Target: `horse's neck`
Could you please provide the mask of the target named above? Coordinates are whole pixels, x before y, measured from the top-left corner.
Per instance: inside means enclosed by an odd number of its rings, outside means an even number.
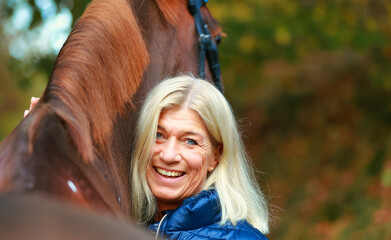
[[[132,9],[126,0],[109,0],[107,1],[93,1],[77,23],[74,30],[70,35],[59,55],[47,89],[43,97],[57,110],[65,125],[70,139],[84,161],[92,166],[101,177],[103,177],[117,202],[122,206],[124,212],[129,212],[129,167],[132,136],[133,116],[136,110],[132,95],[136,93],[149,60],[145,44]]]
[[[174,27],[163,18],[155,4],[148,1],[141,1],[142,5],[136,7],[139,20],[134,15],[126,0],[93,1],[83,16],[79,20],[60,53],[48,86],[40,103],[20,125],[2,146],[5,150],[2,154],[0,148],[0,159],[4,152],[13,152],[8,169],[15,169],[16,175],[8,174],[8,181],[17,181],[21,189],[30,189],[78,202],[83,205],[114,211],[120,206],[123,212],[128,213],[130,206],[129,177],[131,154],[137,110],[144,99],[147,92],[161,79],[182,72],[196,72],[195,56],[196,44],[190,44],[185,37],[184,42],[178,41],[178,32],[188,33],[189,20],[185,2],[181,2],[182,14],[186,13],[187,19],[178,17],[178,25]],[[1,182],[4,177],[0,176],[0,189]],[[0,165],[6,161],[0,160]]]

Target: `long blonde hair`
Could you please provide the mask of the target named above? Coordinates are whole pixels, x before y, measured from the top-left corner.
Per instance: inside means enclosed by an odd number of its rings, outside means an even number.
[[[221,158],[218,166],[207,178],[204,189],[215,188],[219,196],[222,213],[221,225],[229,221],[234,225],[238,221],[245,219],[264,234],[268,233],[268,226],[269,218],[266,200],[257,183],[254,173],[242,142],[232,110],[225,98],[213,85],[206,81],[187,76],[180,76],[162,81],[148,95],[141,110],[137,125],[136,138],[136,143],[132,159],[131,183],[132,191],[132,211],[135,219],[140,223],[147,223],[154,219],[157,212],[157,205],[156,200],[149,188],[146,178],[146,171],[150,158],[151,149],[155,139],[158,122],[160,114],[163,110],[176,107],[187,107],[197,112],[203,120],[208,130],[212,140],[222,145]]]

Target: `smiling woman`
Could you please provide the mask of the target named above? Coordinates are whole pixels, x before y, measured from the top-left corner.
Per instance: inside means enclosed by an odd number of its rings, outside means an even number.
[[[208,171],[212,171],[218,164],[220,156],[219,148],[212,146],[207,129],[202,120],[195,111],[185,108],[173,108],[162,112],[158,124],[158,129],[156,137],[156,142],[153,147],[152,158],[147,170],[147,182],[153,194],[157,199],[159,211],[174,209],[179,206],[182,201],[200,192],[205,184],[206,176]]]
[[[268,223],[269,219],[266,201],[256,181],[248,159],[231,109],[225,98],[213,85],[206,81],[187,76],[181,76],[163,81],[150,92],[141,110],[137,126],[136,142],[132,160],[132,207],[133,215],[139,223],[149,224],[149,229],[160,235],[175,239],[267,239],[263,234],[268,233]]]

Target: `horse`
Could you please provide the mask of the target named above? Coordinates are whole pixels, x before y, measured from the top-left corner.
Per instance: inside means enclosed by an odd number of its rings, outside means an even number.
[[[107,213],[116,218],[130,218],[130,190],[129,181],[131,153],[138,110],[149,90],[157,83],[165,78],[183,73],[198,75],[199,58],[204,58],[199,51],[200,46],[199,35],[193,15],[189,10],[187,1],[181,0],[93,0],[78,20],[59,53],[53,67],[47,86],[35,107],[0,144],[0,194],[15,193],[34,195],[76,205],[94,212]],[[204,3],[200,1],[197,8],[212,38],[222,34],[221,28]],[[211,81],[220,73],[212,74],[213,66],[205,65],[205,79]]]

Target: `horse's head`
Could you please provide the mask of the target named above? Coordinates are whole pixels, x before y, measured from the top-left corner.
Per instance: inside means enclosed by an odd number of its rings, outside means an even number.
[[[47,87],[39,103],[0,146],[0,191],[12,190],[38,192],[69,200],[94,209],[104,209],[118,213],[129,213],[129,169],[135,122],[138,110],[147,92],[158,82],[167,77],[182,74],[199,75],[200,34],[196,29],[194,17],[189,10],[187,0],[156,0],[152,1],[140,0],[96,0],[91,3],[75,26],[59,54]],[[199,4],[200,15],[207,26],[213,40],[222,33],[220,27],[205,5]],[[205,78],[211,81],[217,76],[211,73],[209,65],[205,63],[206,73]],[[211,58],[206,52],[205,60],[210,62]]]

